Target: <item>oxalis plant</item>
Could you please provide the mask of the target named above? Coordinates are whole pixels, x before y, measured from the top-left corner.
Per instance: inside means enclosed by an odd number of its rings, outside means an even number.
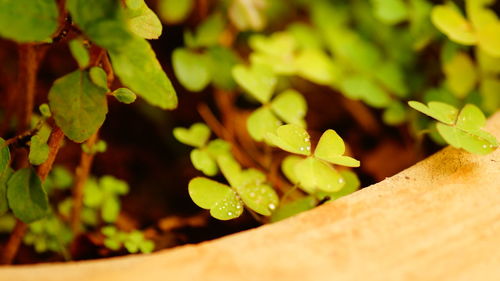
[[[121,198],[132,188],[125,182],[110,175],[95,176],[90,173],[95,154],[106,153],[108,144],[98,136],[111,102],[134,103],[138,97],[156,108],[171,110],[177,107],[176,93],[148,41],[160,37],[163,27],[183,24],[183,43],[169,54],[179,91],[198,93],[205,102],[198,104],[197,113],[202,120],[187,127],[175,127],[172,135],[180,142],[191,147],[190,160],[200,174],[191,179],[186,189],[193,202],[219,220],[237,219],[245,210],[259,223],[275,222],[356,191],[361,185],[357,174],[362,156],[342,138],[349,138],[342,128],[318,126],[309,117],[319,110],[311,100],[320,93],[335,96],[339,102],[321,105],[332,111],[346,112],[346,118],[369,132],[377,129],[379,120],[420,140],[425,133],[437,144],[447,144],[482,156],[497,150],[498,140],[484,129],[486,118],[500,107],[500,20],[494,10],[499,5],[493,0],[448,1],[439,5],[427,0],[363,0],[349,1],[223,0],[219,1],[169,0],[148,1],[136,0],[0,0],[0,36],[17,46],[18,64],[15,91],[17,101],[3,109],[0,145],[0,230],[10,235],[2,253],[2,263],[11,263],[22,242],[38,252],[57,252],[67,259],[72,259],[72,247],[80,233],[90,233],[94,243],[109,253],[154,251],[155,245],[148,233],[120,226]],[[38,72],[47,53],[65,47],[74,59],[74,68],[54,81],[45,98],[37,87]],[[81,143],[80,160],[74,169],[54,164],[60,148],[67,142]]]

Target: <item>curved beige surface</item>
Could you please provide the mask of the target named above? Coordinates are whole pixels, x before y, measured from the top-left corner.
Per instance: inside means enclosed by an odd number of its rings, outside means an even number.
[[[472,155],[448,148],[397,175],[349,196],[284,221],[197,245],[180,247],[148,255],[119,258],[98,261],[0,268],[0,280],[74,281],[81,280],[125,281],[132,280],[190,280],[257,280],[384,280],[482,280],[500,280],[500,150],[484,157]],[[500,138],[500,113],[490,120],[489,130]]]

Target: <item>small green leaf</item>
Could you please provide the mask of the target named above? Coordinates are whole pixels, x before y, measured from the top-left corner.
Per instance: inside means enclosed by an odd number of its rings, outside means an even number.
[[[106,91],[109,91],[108,86],[107,75],[105,71],[100,67],[92,67],[91,69],[90,67],[89,75],[92,82],[96,85],[104,89],[106,89]]]
[[[155,54],[147,41],[140,38],[136,38],[121,52],[110,52],[113,68],[123,84],[129,88],[134,92],[143,98],[152,105],[157,106],[163,109],[174,109],[177,105],[177,97],[174,89],[171,83],[157,59]]]
[[[169,24],[175,24],[183,22],[187,18],[191,12],[194,6],[194,0],[160,0],[158,4],[158,12],[160,16],[163,21]]]
[[[463,131],[455,127],[446,125],[438,122],[437,127],[438,131],[443,138],[451,145],[457,148],[462,148],[467,151],[473,153],[483,155],[490,153],[497,149],[498,143],[495,138],[495,137],[491,135],[484,131],[468,132]]]
[[[134,37],[130,32],[126,24],[124,13],[120,1],[112,0],[66,0],[66,6],[71,15],[72,19],[94,43],[111,51],[116,52],[120,51],[129,52],[131,48],[136,49],[134,45],[129,46]]]
[[[339,198],[350,194],[354,192],[359,189],[360,185],[361,184],[359,179],[355,173],[351,171],[347,170],[342,170],[344,171],[340,171],[340,173],[345,182],[345,185],[339,191],[333,192],[318,192],[316,195],[319,200],[323,200],[327,197],[331,200],[335,200]]]
[[[155,245],[153,241],[149,240],[145,240],[139,245],[139,249],[143,254],[147,254],[153,252],[155,247]]]
[[[236,65],[232,71],[233,76],[237,83],[245,90],[261,103],[266,104],[270,99],[274,91],[277,81],[276,77],[268,67],[261,65],[253,65],[249,68],[243,65]]]
[[[281,119],[287,123],[299,125],[305,127],[305,123],[304,118],[306,114],[307,110],[307,105],[306,101],[302,95],[298,92],[294,90],[289,89],[276,96],[271,103],[271,108],[276,115]]]
[[[207,125],[203,123],[195,123],[188,129],[180,127],[174,128],[173,133],[174,137],[180,142],[194,147],[200,147],[204,146],[210,137],[211,132]]]
[[[25,168],[15,172],[8,181],[7,186],[7,196],[10,208],[11,208],[15,216],[26,223],[30,223],[40,219],[46,216],[49,210],[49,207],[47,195],[44,190],[41,181],[33,169]]]
[[[341,84],[341,89],[344,94],[348,97],[352,99],[360,99],[369,105],[374,107],[379,108],[385,107],[389,105],[391,101],[389,94],[376,84],[370,79],[366,77],[360,76],[354,76],[343,80]]]
[[[283,173],[288,179],[291,183],[296,184],[299,182],[299,177],[300,176],[295,173],[295,165],[299,162],[305,158],[293,155],[290,155],[283,159],[281,166],[281,169]]]
[[[156,14],[150,9],[144,1],[134,1],[133,9],[129,7],[130,8],[126,11],[128,27],[134,34],[147,39],[155,39],[159,38],[162,33],[162,25],[160,20]],[[138,4],[137,2],[143,2]],[[137,4],[139,7],[137,8]]]
[[[384,110],[383,115],[383,119],[384,123],[388,124],[393,126],[402,124],[406,121],[407,115],[406,109],[402,103],[398,101],[394,101]]]
[[[500,20],[497,19],[496,21],[490,22],[478,28],[477,32],[477,36],[479,43],[480,48],[492,56],[496,57],[500,57],[500,39],[498,35],[500,31]]]
[[[374,13],[375,17],[384,23],[392,25],[399,23],[407,19],[409,15],[407,4],[402,0],[371,0],[374,7]]]
[[[316,157],[334,164],[351,167],[359,167],[360,163],[359,161],[347,156],[342,156],[345,152],[345,145],[343,139],[333,130],[329,129],[324,132],[320,139],[314,152],[314,156]]]
[[[175,74],[179,81],[184,87],[190,91],[194,92],[198,92],[204,89],[210,82],[211,78],[207,59],[205,55],[196,53],[184,48],[177,48],[172,55],[173,66]]]
[[[99,179],[99,184],[104,192],[115,195],[117,194],[119,195],[123,195],[128,193],[129,189],[127,182],[124,181],[108,175],[105,175]]]
[[[472,27],[470,23],[465,19],[456,6],[450,4],[446,5],[438,5],[434,7],[431,14],[431,18],[433,23],[437,28],[448,36],[452,40],[459,43],[466,45],[472,45],[476,43],[477,39]]]
[[[191,48],[208,47],[214,46],[219,44],[219,39],[225,27],[225,23],[224,19],[220,13],[215,13],[211,15],[198,26],[195,34],[190,43],[190,40],[186,40],[186,45]]]
[[[482,128],[486,123],[486,119],[484,115],[479,108],[471,104],[468,104],[463,107],[458,116],[456,122],[455,126],[460,129],[468,132],[472,132]]]
[[[127,8],[133,10],[137,10],[141,8],[144,3],[144,0],[126,0],[125,3]]]
[[[52,115],[49,105],[45,103],[44,103],[39,106],[39,110],[42,116],[46,118],[50,118]]]
[[[103,221],[108,223],[112,223],[116,221],[120,212],[121,206],[120,201],[115,197],[108,197],[103,201],[102,206],[101,213]]]
[[[134,103],[137,97],[135,93],[126,88],[119,88],[112,92],[112,94],[118,101],[127,104],[129,104]]]
[[[427,106],[422,103],[414,101],[409,101],[408,103],[410,107],[414,108],[414,109],[423,113],[441,122],[450,125],[454,124],[458,114],[458,110],[454,107],[445,103],[433,101],[429,102]]]
[[[328,164],[314,157],[309,157],[295,164],[295,173],[298,177],[299,182],[298,183],[303,190],[309,193],[314,193],[319,190],[319,191],[334,192],[340,190],[344,186],[345,182],[340,173]]]
[[[210,212],[213,217],[222,220],[229,220],[240,216],[243,211],[242,203],[233,190],[227,186],[206,178],[198,177],[191,180],[188,187],[190,196],[194,202],[196,204],[202,208],[206,209],[210,209]]]
[[[208,58],[208,65],[213,84],[217,87],[227,90],[231,90],[236,87],[236,83],[233,78],[232,73],[232,68],[239,62],[239,58],[232,49],[227,48],[219,46],[215,46],[208,49],[208,53],[206,54]]]
[[[49,147],[47,144],[47,140],[41,139],[40,135],[36,135],[31,138],[29,156],[29,162],[33,165],[39,165],[43,163],[47,160],[49,153]]]
[[[308,196],[301,198],[291,202],[278,207],[271,217],[271,222],[276,222],[295,215],[300,213],[311,209],[315,207],[318,201],[312,196]]]
[[[222,173],[229,183],[233,187],[243,184],[249,180],[249,172],[242,176],[242,171],[241,167],[231,154],[224,154],[218,156],[216,160],[219,167]],[[252,175],[250,173],[250,181]]]
[[[253,139],[257,141],[263,141],[268,133],[272,133],[276,131],[277,128],[281,125],[281,121],[277,118],[275,116],[268,107],[264,106],[254,111],[248,118],[247,121],[247,128],[248,132]]]
[[[281,125],[277,130],[275,134],[271,133],[267,134],[267,138],[270,142],[272,144],[286,151],[293,153],[307,156],[311,154],[311,148],[310,137],[306,130],[298,125],[293,124]]]
[[[197,149],[193,149],[190,154],[190,158],[193,165],[197,170],[202,171],[205,175],[210,176],[215,176],[218,172],[218,167],[216,162],[209,153],[205,150]]]
[[[67,137],[76,142],[82,142],[89,138],[103,124],[107,111],[106,90],[96,85],[91,81],[88,73],[83,71],[77,70],[58,79],[54,83],[48,95],[50,108],[52,109],[56,123],[62,130]]]
[[[73,39],[75,40],[71,40],[68,44],[70,50],[73,57],[77,62],[81,70],[87,67],[90,61],[90,56],[88,51],[84,44],[82,39]]]
[[[10,177],[13,173],[13,170],[10,168],[8,168],[1,173],[0,174],[0,216],[4,215],[8,210],[7,191],[7,183]],[[1,233],[1,228],[0,231]]]
[[[482,99],[482,107],[486,112],[490,113],[494,113],[500,106],[500,95],[497,93],[500,93],[500,79],[496,78],[483,78],[480,85],[480,92]]]
[[[221,139],[214,139],[208,143],[206,147],[208,153],[209,152],[214,158],[217,156],[229,153],[231,148],[231,145],[227,142]]]
[[[247,206],[254,211],[262,215],[270,216],[272,212],[277,208],[279,201],[278,195],[274,189],[270,186],[266,184],[249,184],[244,186],[238,187],[235,188],[238,194],[242,200],[245,204]]]
[[[297,71],[298,75],[306,79],[318,84],[323,85],[332,85],[338,77],[339,70],[335,68],[331,58],[323,51],[319,49],[306,49],[299,53],[295,61]]]
[[[52,0],[37,0],[35,4],[32,0],[2,0],[0,3],[0,36],[20,42],[25,42],[42,41],[49,38],[56,30],[58,25],[58,10],[56,1]]]
[[[455,97],[462,98],[466,97],[475,87],[478,79],[478,77],[475,66],[470,57],[465,53],[461,52],[457,52],[452,58],[443,65],[443,70],[445,74],[446,78],[446,84],[449,90],[457,96]]]

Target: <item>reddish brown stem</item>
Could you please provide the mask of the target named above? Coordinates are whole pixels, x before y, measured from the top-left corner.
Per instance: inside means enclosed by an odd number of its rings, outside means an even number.
[[[22,102],[20,110],[20,124],[18,128],[19,132],[26,130],[30,123],[34,104],[36,85],[36,74],[38,67],[38,61],[36,49],[36,46],[32,44],[24,44],[19,46],[19,78],[18,82],[19,88],[19,96],[25,98],[19,100]]]
[[[76,169],[76,175],[75,184],[73,188],[73,208],[71,216],[71,226],[72,230],[75,235],[80,231],[80,218],[82,206],[83,198],[83,189],[89,175],[93,160],[94,154],[82,151],[79,165]],[[98,132],[96,132],[86,141],[86,145],[91,149],[96,142],[98,137]]]
[[[48,142],[49,150],[49,154],[47,160],[38,167],[37,174],[43,182],[52,168],[53,164],[58,153],[60,147],[64,138],[64,134],[60,128],[56,126],[53,131]]]
[[[3,252],[0,262],[0,264],[11,264],[17,253],[22,240],[27,228],[27,224],[19,220],[17,220],[14,228],[4,249]]]

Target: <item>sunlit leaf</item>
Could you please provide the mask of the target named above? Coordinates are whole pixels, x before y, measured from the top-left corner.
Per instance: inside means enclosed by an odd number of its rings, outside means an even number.
[[[496,21],[487,24],[478,28],[477,35],[478,40],[480,48],[489,54],[495,57],[500,57],[500,39],[498,35],[500,32],[500,20],[497,19]]]
[[[190,154],[190,158],[193,165],[196,169],[202,171],[205,175],[210,176],[214,176],[216,175],[218,171],[218,167],[216,162],[207,151],[199,149],[193,149]]]
[[[291,183],[296,184],[299,182],[299,177],[295,172],[295,165],[299,162],[305,158],[293,155],[290,155],[285,158],[284,159],[281,164],[281,169],[283,173]]]
[[[179,23],[183,21],[188,17],[194,6],[194,0],[160,0],[158,3],[158,12],[160,16],[163,21],[170,24],[174,24]]]
[[[456,6],[449,4],[447,5],[438,5],[434,7],[431,14],[431,18],[433,23],[437,28],[448,36],[452,40],[465,45],[471,45],[476,43],[477,39],[472,27],[470,23],[465,19]]]
[[[320,139],[314,152],[314,156],[334,164],[351,167],[359,167],[360,163],[359,161],[347,156],[342,156],[345,152],[345,146],[344,142],[340,136],[332,129],[327,129],[323,134]]]
[[[89,71],[89,76],[92,82],[96,85],[100,87],[109,91],[108,86],[107,79],[107,75],[105,71],[100,67],[91,67]]]
[[[10,208],[11,208],[15,216],[26,223],[31,223],[44,217],[48,214],[49,208],[48,199],[41,182],[38,176],[34,170],[27,168],[16,171],[10,178],[7,184],[7,196]]]
[[[295,63],[297,69],[298,75],[315,83],[322,85],[330,85],[338,78],[339,74],[338,75],[339,70],[335,68],[331,57],[327,56],[326,53],[318,49],[304,49],[297,57]]]
[[[181,84],[187,89],[191,91],[196,92],[203,90],[210,82],[210,73],[207,59],[203,54],[199,54],[183,48],[178,48],[173,52],[172,57],[173,65],[176,76]]]
[[[236,83],[233,78],[232,73],[232,69],[239,61],[238,57],[231,49],[219,46],[215,46],[208,49],[206,54],[208,62],[208,66],[212,80],[215,86],[227,90],[231,90],[236,87]]]
[[[341,82],[341,89],[344,94],[348,97],[352,99],[360,99],[365,102],[369,105],[377,108],[384,107],[388,106],[391,101],[389,94],[371,80],[365,77],[361,76],[354,76],[346,79]]]
[[[244,204],[254,211],[262,215],[269,216],[276,208],[278,206],[279,200],[278,196],[275,190],[270,186],[266,184],[248,184],[243,186],[237,187],[235,188],[237,192]]]
[[[298,186],[308,193],[314,193],[317,191],[321,191],[332,192],[340,190],[344,186],[345,182],[340,173],[328,164],[314,157],[309,157],[295,164],[295,173],[298,178]]]
[[[306,196],[278,207],[271,217],[271,222],[276,222],[292,216],[311,209],[315,207],[318,201],[312,196]]]
[[[492,113],[500,108],[500,79],[490,78],[484,78],[481,82],[480,87],[480,91],[482,99],[482,108],[486,110],[487,112]]]
[[[467,151],[472,153],[484,155],[490,153],[495,150],[498,146],[498,142],[496,141],[495,137],[491,135],[484,131],[466,132],[455,127],[446,125],[441,123],[437,123],[437,128],[440,134],[446,141],[448,143],[457,148],[462,148]]]
[[[204,47],[211,47],[219,44],[220,37],[225,27],[225,23],[224,19],[220,13],[214,13],[206,19],[200,24],[198,26],[194,34],[186,33],[185,36],[192,37],[190,40],[185,40],[187,46],[191,48]]]
[[[272,100],[271,104],[271,108],[274,113],[282,120],[287,123],[299,125],[305,127],[304,117],[305,117],[307,110],[307,105],[306,101],[302,95],[298,92],[292,89],[288,89],[277,96]],[[276,131],[274,129],[272,132]]]
[[[227,186],[206,178],[198,177],[191,180],[188,187],[190,197],[191,197],[195,204],[202,208],[210,210],[211,215],[215,218],[222,220],[229,220],[240,216],[243,211],[242,203],[233,190]]]
[[[227,142],[221,139],[216,139],[209,142],[206,147],[207,151],[208,152],[214,157],[225,154],[229,153],[231,148],[231,145]]]
[[[376,18],[383,22],[387,24],[396,24],[408,18],[408,8],[404,0],[371,0],[374,7],[374,14]]]
[[[134,34],[147,39],[155,39],[159,38],[162,32],[162,25],[158,17],[147,5],[144,1],[134,1],[137,2],[143,2],[141,3],[134,3],[135,6],[128,6],[129,9],[126,10],[127,23],[129,28]]]
[[[311,154],[311,148],[310,137],[306,130],[299,125],[291,124],[286,124],[288,125],[283,125],[278,128],[275,133],[270,133],[266,136],[270,143],[286,151],[293,153],[307,156]]]
[[[456,53],[454,57],[443,65],[443,70],[446,76],[446,84],[449,90],[455,94],[459,98],[464,98],[468,94],[474,89],[477,82],[477,75],[476,71],[475,66],[470,57],[466,53],[460,52],[461,53]]]
[[[247,128],[248,132],[253,139],[257,141],[263,141],[268,133],[274,133],[278,127],[282,124],[280,120],[276,117],[268,107],[261,107],[253,112],[247,119]]]
[[[137,97],[135,93],[126,88],[119,88],[112,92],[112,95],[119,101],[126,104],[130,104],[134,102],[135,101]]]
[[[177,97],[174,89],[170,81],[163,70],[148,42],[143,39],[137,38],[129,44],[127,49],[120,52],[110,52],[113,68],[123,84],[152,105],[157,106],[163,109],[174,109],[177,105]]]
[[[54,83],[48,94],[49,104],[54,116],[56,123],[62,130],[67,137],[76,142],[83,142],[99,129],[103,123],[107,112],[106,90],[96,85],[91,81],[88,72],[77,70],[58,79]]]
[[[335,200],[339,198],[350,194],[358,190],[361,184],[359,179],[355,173],[351,171],[347,170],[341,170],[340,173],[345,182],[345,184],[339,191],[333,192],[320,192],[316,193],[316,195],[320,201],[328,197],[330,201],[331,200]]]
[[[71,40],[68,44],[70,50],[73,57],[77,62],[80,68],[83,69],[87,67],[90,61],[90,56],[88,51],[83,42],[83,40],[79,39],[73,39],[75,40]]]
[[[433,101],[429,102],[427,106],[422,103],[414,101],[409,101],[408,103],[410,107],[411,107],[443,123],[450,125],[454,124],[458,114],[458,109],[452,106],[445,103]]]
[[[231,154],[224,154],[217,156],[216,160],[219,167],[222,173],[231,186],[237,186],[241,184],[242,180],[242,169],[240,165],[234,158]]]
[[[276,77],[268,67],[261,65],[252,65],[250,68],[243,65],[236,65],[232,71],[233,76],[235,80],[239,85],[256,99],[263,104],[267,103],[270,99],[274,91],[277,81]]]
[[[174,137],[180,142],[194,147],[200,147],[204,146],[210,137],[211,132],[207,125],[203,123],[195,123],[188,129],[180,127],[174,128],[173,133]]]
[[[58,10],[56,1],[52,0],[40,0],[36,1],[30,0],[0,0],[0,37],[11,39],[20,42],[24,42],[41,41],[47,39],[56,31],[58,24]]]

